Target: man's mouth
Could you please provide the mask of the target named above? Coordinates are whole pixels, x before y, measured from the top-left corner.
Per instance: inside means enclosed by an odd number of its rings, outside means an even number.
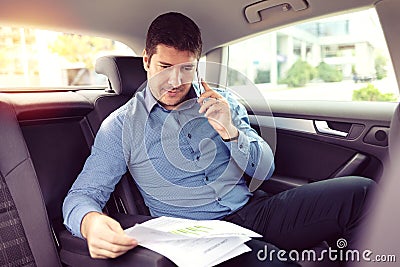
[[[175,89],[170,90],[166,89],[164,89],[164,95],[171,96],[171,97],[175,96],[181,92],[182,90],[174,88]]]
[[[179,92],[177,91],[167,91],[167,94],[170,96],[174,96]]]

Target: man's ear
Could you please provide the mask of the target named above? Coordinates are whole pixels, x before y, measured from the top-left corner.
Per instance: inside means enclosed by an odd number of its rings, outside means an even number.
[[[145,71],[148,71],[149,69],[149,57],[145,49],[144,49],[142,54],[143,60],[143,64]]]

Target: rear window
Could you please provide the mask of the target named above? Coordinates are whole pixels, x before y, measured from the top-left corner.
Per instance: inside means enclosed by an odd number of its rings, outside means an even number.
[[[107,80],[105,76],[96,74],[94,70],[94,66],[97,58],[108,54],[119,55],[135,55],[135,53],[127,46],[117,41],[93,36],[80,35],[28,28],[6,27],[0,27],[0,90],[5,91],[8,89],[25,88],[58,88],[73,87],[102,87],[107,85]]]

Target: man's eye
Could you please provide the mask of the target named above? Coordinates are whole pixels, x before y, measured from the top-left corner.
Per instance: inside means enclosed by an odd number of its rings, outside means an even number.
[[[161,68],[165,69],[171,66],[165,65],[160,65]]]
[[[194,66],[185,66],[182,68],[186,71],[192,71],[194,68]]]

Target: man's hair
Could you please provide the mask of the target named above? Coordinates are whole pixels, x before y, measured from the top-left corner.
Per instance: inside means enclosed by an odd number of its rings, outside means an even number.
[[[193,53],[198,60],[201,56],[202,46],[201,33],[199,27],[190,18],[180,13],[174,12],[170,12],[158,16],[151,24],[148,30],[146,38],[146,52],[151,60],[152,55],[156,53],[157,45],[162,44],[176,49],[180,51],[189,51]]]

